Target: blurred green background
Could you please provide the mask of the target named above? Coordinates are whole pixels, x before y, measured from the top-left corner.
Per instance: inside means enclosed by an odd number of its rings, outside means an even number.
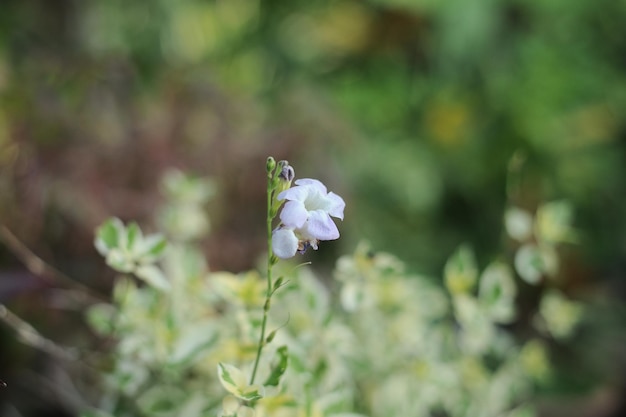
[[[448,0],[289,1],[281,0],[151,0],[132,2],[117,0],[4,0],[0,4],[0,217],[3,225],[49,264],[103,294],[109,290],[112,276],[92,247],[93,229],[110,215],[137,220],[149,230],[160,196],[158,186],[161,173],[171,166],[215,179],[220,191],[208,208],[213,229],[204,246],[212,269],[238,271],[252,268],[264,248],[264,166],[267,155],[291,161],[297,176],[319,178],[348,202],[341,241],[325,243],[315,255],[317,265],[330,269],[338,255],[349,252],[364,238],[376,249],[395,253],[417,272],[438,276],[447,257],[462,241],[473,245],[482,264],[513,248],[503,235],[502,214],[507,204],[534,210],[540,202],[565,198],[573,204],[580,243],[564,249],[559,285],[578,299],[609,292],[621,301],[626,293],[626,2],[603,0]],[[81,340],[63,312],[53,307],[50,283],[26,271],[11,249],[0,248],[0,298],[55,340]],[[38,365],[42,358],[15,342],[10,330],[1,330],[0,379],[25,363]],[[622,306],[603,335],[613,350],[623,341]],[[624,353],[614,375],[598,375],[624,382]]]

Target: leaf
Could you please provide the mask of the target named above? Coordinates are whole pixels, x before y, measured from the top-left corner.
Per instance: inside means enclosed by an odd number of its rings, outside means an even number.
[[[109,304],[99,303],[88,308],[86,316],[90,326],[102,335],[109,335],[114,328],[113,322],[116,312],[115,307]]]
[[[576,235],[571,226],[573,215],[573,208],[567,201],[556,201],[543,204],[537,211],[536,232],[537,237],[540,241],[549,243],[576,242]]]
[[[254,401],[262,398],[261,387],[254,385],[248,385],[247,382],[246,377],[243,372],[233,365],[220,363],[218,365],[218,377],[223,387],[230,393],[241,399],[248,401]]]
[[[128,226],[126,230],[126,247],[133,253],[135,252],[135,248],[141,244],[143,237],[140,228],[136,222],[131,222]]]
[[[153,287],[162,291],[168,291],[172,288],[170,284],[161,270],[157,266],[153,265],[143,265],[135,268],[134,274],[139,278],[143,280]]]
[[[118,247],[119,245],[121,233],[124,233],[124,226],[120,219],[116,218],[110,218],[97,228],[96,233],[96,238],[94,244],[96,248],[101,255],[106,256],[110,250]]]
[[[552,247],[546,245],[539,247],[532,244],[527,244],[519,248],[515,256],[514,263],[515,269],[522,279],[528,283],[534,285],[540,282],[543,275],[553,275],[558,268],[558,258]]]
[[[517,290],[510,268],[505,263],[495,262],[487,267],[481,276],[479,290],[479,301],[484,307],[486,312],[491,319],[498,323],[509,323],[515,317],[515,297]]]
[[[550,290],[544,294],[541,300],[539,308],[539,312],[545,323],[548,330],[552,336],[558,339],[565,339],[571,335],[583,316],[583,308],[580,303],[567,299],[563,294],[555,290]]]
[[[548,355],[548,351],[543,341],[537,339],[533,339],[526,342],[519,354],[518,362],[526,374],[537,380],[543,380],[550,374],[550,361]]]
[[[287,346],[282,346],[277,349],[276,354],[277,358],[276,362],[272,365],[270,374],[266,380],[263,385],[266,386],[277,386],[279,383],[282,376],[285,372],[287,368],[288,364],[288,350]]]
[[[233,365],[220,363],[218,365],[218,377],[224,388],[230,393],[239,397],[240,392],[247,386],[247,382],[246,377],[243,372]]]
[[[475,258],[472,249],[463,244],[449,259],[445,266],[444,273],[445,283],[450,293],[455,294],[467,293],[472,290],[476,282],[478,275]]]
[[[533,219],[531,214],[524,210],[515,207],[511,207],[505,211],[505,227],[509,236],[514,239],[520,242],[525,242],[532,236]]]
[[[257,385],[251,385],[253,386],[249,386],[245,389],[240,392],[239,397],[245,400],[246,401],[255,401],[260,399],[264,397],[261,391],[262,389],[263,388]]]
[[[135,251],[140,262],[149,263],[147,262],[152,262],[159,258],[167,247],[168,243],[164,236],[157,234],[153,234],[145,237]]]

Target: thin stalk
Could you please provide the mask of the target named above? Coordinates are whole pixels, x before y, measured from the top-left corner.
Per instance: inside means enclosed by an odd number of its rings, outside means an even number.
[[[268,314],[271,302],[271,297],[273,293],[272,288],[272,269],[273,265],[272,244],[272,218],[271,213],[273,198],[273,191],[271,178],[268,182],[267,193],[267,214],[266,221],[267,243],[268,250],[267,259],[267,272],[266,274],[267,280],[266,299],[263,308],[263,314],[260,337],[258,343],[257,352],[250,380],[250,386],[254,383],[263,348],[265,344],[265,336]]]

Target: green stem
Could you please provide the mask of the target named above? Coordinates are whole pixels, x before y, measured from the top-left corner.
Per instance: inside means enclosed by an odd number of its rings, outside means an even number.
[[[268,182],[267,195],[267,210],[266,227],[268,248],[267,263],[267,282],[266,299],[263,308],[263,314],[260,337],[258,343],[257,352],[250,380],[250,385],[254,384],[257,370],[265,342],[265,336],[268,314],[271,302],[271,297],[273,293],[272,288],[272,269],[273,265],[272,238],[272,217],[271,213],[273,198],[273,191],[271,178]]]

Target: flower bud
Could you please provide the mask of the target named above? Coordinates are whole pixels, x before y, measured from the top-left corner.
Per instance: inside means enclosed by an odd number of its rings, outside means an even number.
[[[266,172],[269,174],[271,174],[274,170],[276,166],[276,162],[274,158],[270,156],[270,157],[267,158],[266,165]]]
[[[278,163],[279,171],[278,176],[280,181],[288,183],[288,185],[285,189],[290,187],[291,183],[295,176],[295,170],[289,164],[287,160],[283,160]]]
[[[277,331],[278,330],[273,330],[266,338],[265,342],[268,344],[272,342],[276,335]]]
[[[280,160],[278,164],[275,177],[272,183],[272,187],[274,190],[274,195],[270,215],[273,219],[275,217],[284,201],[277,201],[277,197],[281,192],[290,188],[295,175],[295,171],[286,160]]]
[[[287,160],[283,160],[278,163],[277,176],[278,179],[277,194],[291,187],[291,184],[295,176],[295,172],[293,168],[289,164]]]

